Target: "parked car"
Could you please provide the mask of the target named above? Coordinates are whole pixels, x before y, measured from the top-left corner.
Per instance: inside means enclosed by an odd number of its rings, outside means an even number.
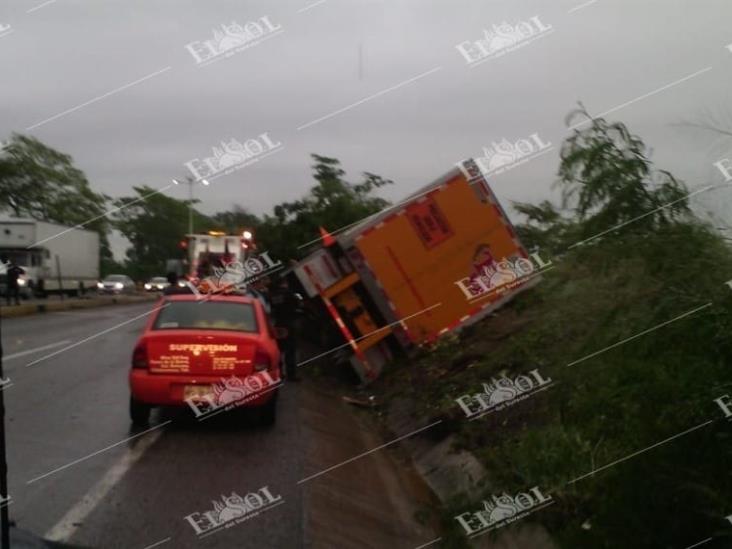
[[[161,291],[170,285],[166,277],[152,277],[148,282],[144,284],[144,289],[149,292],[152,291]]]
[[[276,338],[276,333],[260,301],[252,297],[236,295],[209,295],[205,299],[193,294],[177,294],[163,297],[158,303],[134,349],[129,377],[130,391],[130,417],[134,425],[146,425],[152,409],[157,406],[191,407],[197,416],[232,405],[253,408],[258,412],[261,424],[270,425],[275,422],[278,388],[282,381],[281,357]]]
[[[128,275],[112,274],[104,278],[101,282],[97,283],[98,292],[105,294],[111,294],[134,293],[136,289],[134,281]]]

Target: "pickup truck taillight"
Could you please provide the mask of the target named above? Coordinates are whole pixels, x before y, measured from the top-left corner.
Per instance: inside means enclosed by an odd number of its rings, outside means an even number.
[[[264,371],[269,369],[271,365],[270,357],[268,353],[261,349],[257,349],[255,353],[253,363],[254,367],[254,371]]]
[[[147,350],[144,343],[136,346],[133,352],[132,361],[132,368],[148,368],[148,361]]]

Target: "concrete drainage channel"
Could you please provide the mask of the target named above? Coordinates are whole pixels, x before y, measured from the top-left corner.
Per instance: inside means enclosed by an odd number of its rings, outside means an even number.
[[[455,451],[455,435],[448,435],[436,442],[428,437],[411,437],[401,442],[402,448],[410,457],[414,467],[420,477],[432,491],[437,500],[443,504],[465,495],[471,498],[480,497],[479,487],[481,482],[490,481],[490,474],[473,454],[466,451]],[[511,527],[497,531],[494,536],[488,535],[476,537],[470,541],[470,547],[490,549],[558,549],[547,531],[541,524],[524,521]],[[429,418],[415,419],[415,406],[407,399],[402,399],[391,403],[385,416],[385,425],[388,430],[395,433],[404,432],[416,423],[429,424]],[[435,548],[441,546],[435,543]]]
[[[44,313],[76,309],[92,308],[115,305],[131,304],[157,300],[159,296],[156,294],[146,294],[142,295],[118,296],[97,296],[89,298],[68,298],[56,300],[40,300],[13,306],[7,306],[0,302],[0,316],[6,318],[24,316],[40,313]]]

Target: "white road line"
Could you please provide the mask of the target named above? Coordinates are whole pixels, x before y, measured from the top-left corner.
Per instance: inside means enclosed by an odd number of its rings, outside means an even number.
[[[297,128],[298,131],[306,128],[344,112],[382,95],[416,81],[442,69],[443,68],[438,66],[430,70],[404,81],[389,88],[385,89],[331,113],[311,121]]]
[[[598,472],[608,468],[657,447],[691,432],[711,424],[715,420],[710,420],[703,423],[675,435],[648,447],[624,457],[579,477],[567,483],[572,484],[589,476],[591,476]]]
[[[126,89],[137,84],[163,73],[171,69],[171,65],[160,70],[154,72],[146,76],[99,96],[77,106],[64,111],[26,128],[25,131],[29,131],[72,112],[94,103]]]
[[[34,478],[26,482],[26,484],[31,484],[62,470],[100,454],[112,448],[153,431],[161,428],[172,422],[172,420],[167,420],[167,421],[120,441],[110,445],[102,449],[83,457],[73,461],[61,467],[55,469],[49,472]]]
[[[91,489],[88,493],[63,516],[60,521],[47,532],[44,537],[49,540],[59,542],[67,541],[83,523],[86,518],[98,505],[110,491],[142,456],[158,439],[161,435],[162,431],[157,431],[150,436],[142,440],[123,455]]]
[[[598,118],[606,116],[608,114],[612,113],[636,102],[647,98],[660,92],[670,88],[692,78],[709,71],[714,67],[709,66],[654,90],[617,106],[592,117],[593,118]],[[584,124],[590,123],[590,120],[586,120],[572,125],[568,129],[574,129]]]
[[[37,352],[46,350],[68,344],[72,340],[64,340],[59,342],[58,342],[39,347],[4,356],[3,359],[5,361],[11,360]]]
[[[361,458],[374,452],[389,446],[413,435],[429,429],[435,425],[442,423],[443,420],[437,420],[435,422],[406,434],[396,439],[353,457],[310,476],[306,477],[298,482],[297,484],[303,483],[320,476],[332,470]]]
[[[712,302],[709,303],[691,310],[670,320],[666,321],[655,326],[607,347],[567,364],[566,366],[570,366],[577,364],[602,353],[608,350],[623,344],[626,342],[646,334],[666,325],[674,322],[692,314],[708,307],[712,305]]]

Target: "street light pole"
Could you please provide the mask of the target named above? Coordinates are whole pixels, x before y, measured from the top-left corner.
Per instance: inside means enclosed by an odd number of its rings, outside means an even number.
[[[193,195],[193,186],[196,181],[190,178],[186,178],[186,182],[189,186],[189,193],[188,226],[188,234],[193,234],[193,209],[192,205],[194,196]],[[200,181],[203,185],[207,186],[211,183],[205,179],[201,179]],[[175,185],[179,185],[181,183],[176,179],[172,179],[172,181]]]
[[[193,199],[193,180],[188,179],[189,189],[189,216],[188,231],[188,235],[193,234],[193,211],[192,207]]]

